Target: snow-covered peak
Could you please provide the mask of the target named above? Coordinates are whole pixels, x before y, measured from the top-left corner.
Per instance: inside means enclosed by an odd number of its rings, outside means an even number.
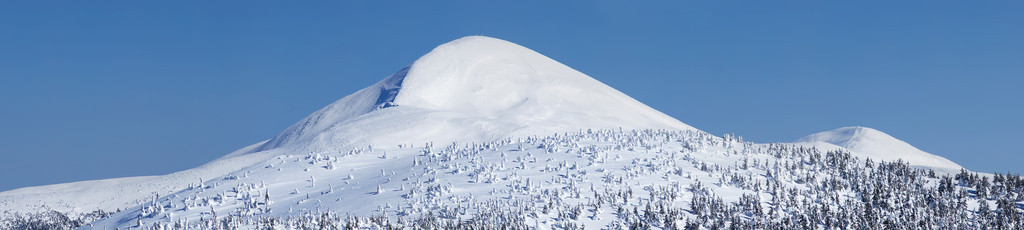
[[[376,84],[345,97],[318,111],[292,126],[258,149],[263,150],[289,146],[317,150],[329,150],[348,145],[381,144],[385,145],[456,141],[490,141],[517,136],[546,135],[561,132],[573,132],[583,129],[662,129],[695,130],[692,127],[647,106],[624,94],[584,74],[525,47],[504,40],[480,36],[469,36],[440,45],[410,65]]]
[[[855,126],[853,127],[845,127],[813,134],[799,139],[797,142],[805,142],[809,143],[822,142],[831,144],[848,149],[853,152],[876,160],[893,161],[900,159],[907,162],[912,165],[937,168],[954,169],[958,170],[963,167],[945,158],[925,152],[905,142],[878,130],[866,127]]]

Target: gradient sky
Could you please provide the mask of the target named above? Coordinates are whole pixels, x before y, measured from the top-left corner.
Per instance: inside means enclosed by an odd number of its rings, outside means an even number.
[[[539,1],[521,5],[522,1],[425,2],[337,1],[298,2],[224,1],[2,1],[0,9],[0,190],[29,186],[105,178],[164,174],[195,167],[244,146],[268,139],[315,110],[390,75],[438,45],[466,35],[486,35],[518,43],[564,63],[690,125],[717,135],[733,133],[755,142],[786,142],[817,132],[853,125],[873,127],[975,171],[1024,173],[1024,152],[1021,148],[1024,108],[1024,4],[1020,1],[926,1],[911,3],[884,1],[673,1],[641,6],[626,2]]]

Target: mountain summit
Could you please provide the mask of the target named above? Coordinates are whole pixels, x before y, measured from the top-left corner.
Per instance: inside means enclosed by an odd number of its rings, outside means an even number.
[[[866,127],[854,126],[856,127],[845,127],[813,134],[797,140],[797,142],[822,142],[836,145],[875,160],[894,161],[901,159],[911,165],[959,170],[961,166],[945,158],[925,152],[905,142],[878,130]]]
[[[571,132],[583,129],[657,129],[696,130],[690,126],[647,106],[628,96],[580,72],[527,48],[504,40],[480,36],[469,36],[440,45],[405,68],[373,85],[341,99],[314,113],[289,128],[257,149],[259,151],[278,148],[297,148],[315,151],[323,151],[355,145],[377,145],[420,144],[429,141],[492,141],[505,138]]]
[[[306,117],[271,139],[245,147],[198,167],[160,176],[131,177],[30,187],[0,192],[0,212],[35,212],[50,210],[74,214],[80,214],[100,209],[109,211],[129,207],[151,198],[155,194],[167,194],[198,186],[204,179],[223,178],[233,172],[251,167],[261,168],[282,162],[265,162],[278,157],[307,153],[339,154],[371,146],[378,149],[395,148],[400,145],[421,147],[427,142],[445,145],[453,142],[480,143],[519,137],[543,137],[589,129],[638,129],[697,130],[648,106],[588,76],[529,49],[507,41],[488,37],[469,36],[440,45],[408,66],[372,85],[340,99]]]
[[[23,188],[0,193],[0,229],[65,228],[95,229],[266,228],[306,228],[310,226],[358,228],[515,228],[519,229],[660,228],[808,228],[913,228],[926,225],[957,229],[968,228],[1019,226],[1015,221],[996,226],[983,221],[1021,201],[1009,178],[993,185],[991,194],[1000,194],[998,210],[986,214],[957,206],[991,203],[989,195],[966,196],[971,189],[982,195],[973,176],[941,179],[924,175],[932,170],[947,174],[956,173],[961,167],[943,158],[929,154],[877,130],[863,127],[848,127],[814,134],[799,140],[806,143],[757,144],[727,135],[721,138],[698,130],[653,109],[600,82],[527,48],[500,39],[472,36],[446,43],[382,80],[318,110],[270,140],[250,145],[201,166],[165,175],[108,179]],[[808,215],[816,210],[836,210],[819,213],[823,220],[807,225]],[[904,160],[907,164],[864,164],[865,157],[878,161]],[[832,215],[828,213],[875,213],[866,220],[859,215]],[[871,199],[841,194],[876,194]],[[961,197],[957,199],[922,199],[930,196]],[[822,202],[769,202],[802,199]],[[883,226],[879,223],[911,223]],[[904,204],[897,207],[877,203]]]

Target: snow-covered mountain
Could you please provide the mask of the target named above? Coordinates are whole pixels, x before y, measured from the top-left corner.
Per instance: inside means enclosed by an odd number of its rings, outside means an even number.
[[[694,130],[694,128],[647,106],[624,94],[584,74],[536,52],[508,41],[482,36],[471,36],[458,39],[437,47],[405,68],[373,85],[341,99],[303,119],[260,147],[257,151],[279,148],[285,148],[321,151],[371,144],[377,146],[432,142],[443,143],[454,141],[467,142],[472,141],[481,142],[494,141],[510,137],[525,137],[575,131],[582,129],[657,129]]]
[[[127,208],[158,193],[167,194],[184,188],[202,179],[216,178],[281,154],[317,152],[344,152],[355,147],[413,145],[428,143],[472,142],[481,143],[516,137],[545,136],[557,133],[574,132],[584,129],[653,129],[696,130],[690,126],[649,107],[594,79],[532,50],[504,40],[480,36],[468,36],[439,46],[407,67],[373,85],[343,98],[308,116],[272,139],[236,151],[203,166],[166,175],[109,179],[23,188],[0,193],[0,212],[34,212],[50,209],[73,214],[87,213],[99,209],[110,211]]]
[[[266,152],[255,154],[242,154],[249,152],[259,145],[257,144],[240,149],[221,158],[197,167],[165,175],[131,177],[84,181],[51,185],[28,187],[0,192],[0,217],[9,217],[17,213],[36,213],[51,210],[67,214],[72,217],[100,210],[107,212],[126,209],[149,199],[155,194],[169,194],[186,188],[190,184],[203,179],[217,178],[263,161],[277,153],[273,152]]]
[[[557,133],[574,132],[584,129],[653,129],[696,130],[690,126],[649,107],[598,81],[536,52],[508,41],[482,36],[469,36],[440,45],[405,68],[375,84],[343,98],[310,115],[270,140],[241,149],[200,167],[162,176],[122,178],[23,188],[0,193],[0,212],[54,210],[71,213],[82,213],[101,209],[109,211],[133,205],[155,193],[168,194],[204,178],[215,178],[280,154],[348,151],[354,147],[412,145],[427,143],[474,142],[481,143],[516,137],[545,136]]]
[[[813,134],[804,137],[797,140],[798,143],[804,143],[819,144],[818,146],[828,146],[820,143],[826,143],[847,149],[863,157],[876,160],[895,161],[900,159],[907,162],[911,165],[958,171],[963,167],[945,158],[922,151],[911,145],[903,141],[875,129],[864,127],[857,126],[853,127],[845,127]]]
[[[98,209],[100,220],[85,217],[80,224],[53,224],[95,229],[144,227],[155,229],[265,227],[291,228],[338,227],[381,228],[388,225],[410,228],[436,228],[505,226],[536,229],[563,228],[694,227],[780,228],[841,226],[847,228],[911,227],[929,218],[950,216],[930,226],[937,228],[984,227],[966,208],[986,207],[989,198],[978,188],[967,194],[969,187],[982,184],[975,174],[957,173],[957,194],[948,175],[961,169],[957,164],[922,151],[877,130],[862,127],[842,128],[805,137],[794,143],[756,144],[728,135],[719,137],[703,132],[647,106],[594,79],[527,48],[496,38],[470,36],[443,44],[396,73],[320,109],[269,140],[240,149],[202,166],[166,175],[112,179],[23,188],[0,193],[0,227],[41,226],[22,215],[51,209],[74,218]],[[1024,181],[1012,176],[993,188],[1006,190],[987,194],[1021,194]],[[898,205],[918,205],[921,215],[904,216]],[[874,212],[867,217],[829,215]],[[910,164],[884,163],[900,158]],[[878,163],[864,163],[863,158],[875,159]],[[960,205],[954,208],[922,208]],[[896,222],[914,225],[883,225]]]

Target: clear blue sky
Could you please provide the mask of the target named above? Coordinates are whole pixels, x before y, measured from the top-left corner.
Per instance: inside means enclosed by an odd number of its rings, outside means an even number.
[[[922,1],[908,4],[889,1],[674,1],[640,6],[622,1],[591,3],[576,1],[545,1],[517,4],[522,1],[423,2],[381,3],[374,1],[263,2],[259,1],[2,1],[0,11],[0,189],[104,178],[163,174],[194,167],[239,148],[271,137],[320,107],[371,84],[405,66],[435,46],[466,35],[486,35],[518,43],[560,61],[690,125],[715,134],[733,133],[758,142],[785,142],[819,131],[854,125],[873,127],[976,171],[1024,173],[1024,153],[1021,149],[1024,106],[1024,6],[1021,1]]]

